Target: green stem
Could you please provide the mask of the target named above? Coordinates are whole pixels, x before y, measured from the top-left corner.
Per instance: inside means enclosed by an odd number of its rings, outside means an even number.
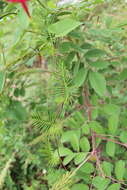
[[[1,16],[0,15],[0,19],[2,19],[7,16],[12,15],[12,14],[17,15],[17,13],[7,13],[5,14]]]
[[[36,1],[42,6],[40,7],[43,7],[45,9],[49,9],[39,0]]]

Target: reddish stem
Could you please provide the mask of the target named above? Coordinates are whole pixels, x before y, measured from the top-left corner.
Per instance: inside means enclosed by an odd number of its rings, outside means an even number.
[[[103,135],[97,135],[96,133],[96,137],[100,138],[107,141],[110,141],[123,146],[127,148],[127,144],[123,143],[120,142],[113,139],[111,139],[101,136]]]
[[[29,18],[31,18],[31,16],[28,9],[27,5],[25,1],[22,1],[21,4],[22,6]]]
[[[100,164],[100,160],[98,156],[98,153],[96,147],[96,133],[95,132],[91,130],[92,142],[92,156],[93,154],[96,158],[96,164],[100,172],[102,177],[106,177],[105,176]],[[87,109],[88,119],[90,122],[92,119],[92,106],[89,99],[89,92],[86,86],[84,92],[85,98],[84,99],[85,105]]]
[[[92,118],[92,106],[89,100],[89,94],[87,88],[84,90],[85,100],[84,99],[85,105],[87,109],[88,119],[90,122]]]

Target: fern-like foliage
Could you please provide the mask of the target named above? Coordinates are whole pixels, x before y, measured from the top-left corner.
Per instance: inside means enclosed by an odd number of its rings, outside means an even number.
[[[71,84],[72,82],[71,78],[71,74],[69,72],[66,68],[64,63],[59,63],[59,65],[57,65],[57,70],[55,71],[54,72],[52,76],[52,86],[49,90],[49,96],[52,96],[55,101],[59,103],[67,104],[67,103],[72,101],[74,96],[77,94],[76,91]]]
[[[60,125],[56,125],[52,128],[51,128],[42,134],[32,140],[29,144],[29,146],[32,146],[37,144],[41,142],[43,142],[47,139],[53,140],[60,137],[62,133],[62,124],[58,124]]]
[[[55,152],[50,142],[49,141],[45,143],[42,145],[42,148],[41,153],[43,160],[44,160],[46,165],[49,167],[51,166],[52,167],[56,166],[57,164],[58,166],[59,161],[59,157],[56,151]]]
[[[38,113],[34,113],[32,117],[33,121],[33,127],[34,125],[37,129],[38,127],[38,131],[39,130],[42,132],[44,132],[48,130],[53,126],[55,122],[55,118],[50,117],[50,116],[49,114],[47,119],[45,119],[42,117],[44,116],[40,114],[42,113],[36,112]]]
[[[35,145],[41,142],[44,142],[48,140],[53,141],[57,139],[61,136],[62,132],[63,125],[63,121],[57,118],[54,113],[50,112],[49,111],[46,117],[41,113],[37,112],[38,113],[34,113],[32,117],[33,123],[33,125],[36,129],[38,131],[42,134],[40,135],[31,141],[28,145],[31,146]]]
[[[72,184],[72,180],[71,177],[72,173],[70,172],[68,172],[62,176],[63,177],[59,179],[52,187],[52,188],[49,189],[51,190],[69,190],[69,188]]]

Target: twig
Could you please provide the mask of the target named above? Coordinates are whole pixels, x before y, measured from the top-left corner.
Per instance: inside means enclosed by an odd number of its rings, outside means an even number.
[[[92,182],[94,177],[96,176],[96,171],[95,171],[92,177],[92,178],[89,190],[92,190],[93,186]]]
[[[127,184],[124,183],[124,180],[120,181],[122,180],[119,180],[115,179],[110,176],[106,176],[106,178],[108,178],[115,182],[119,183],[123,185],[127,186]]]
[[[102,177],[105,177],[104,173],[101,167],[100,160],[98,156],[97,150],[96,147],[96,133],[95,132],[91,130],[92,142],[92,152],[95,157],[96,157],[96,164],[98,168],[100,171]],[[88,119],[90,122],[92,119],[92,110],[93,108],[90,102],[89,97],[89,92],[87,87],[85,87],[84,94],[84,99],[85,105],[87,109]]]
[[[105,177],[105,175],[101,166],[99,157],[98,156],[96,152],[96,162],[97,166],[101,173],[101,175],[104,179]]]
[[[86,85],[84,88],[84,103],[87,110],[88,118],[89,121],[91,121],[92,117],[92,106],[89,100],[89,93]]]
[[[119,142],[119,141],[112,139],[107,138],[102,136],[103,135],[97,135],[96,133],[96,137],[100,138],[104,140],[113,142],[122,146],[126,147],[127,149],[127,144]]]
[[[101,176],[105,178],[105,175],[103,171],[100,163],[100,158],[99,160],[98,154],[96,148],[96,142],[95,144],[96,140],[96,133],[94,132],[92,132],[92,143],[94,155],[96,158],[96,164],[99,170],[100,170]]]

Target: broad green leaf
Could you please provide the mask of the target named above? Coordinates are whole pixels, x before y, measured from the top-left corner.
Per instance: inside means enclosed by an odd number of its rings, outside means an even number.
[[[77,155],[74,153],[72,153],[68,155],[64,158],[63,163],[63,165],[66,165],[73,160],[73,158]]]
[[[97,68],[99,70],[107,68],[110,64],[109,62],[103,61],[95,61],[97,62],[92,62],[91,61],[90,66]]]
[[[80,52],[84,53],[85,52],[81,49],[83,48],[80,48],[80,46],[74,43],[72,43],[72,47],[74,51],[78,52],[82,53]]]
[[[61,37],[65,36],[70,32],[82,24],[81,22],[68,18],[66,18],[64,19],[59,21],[49,26],[49,29],[48,27],[49,32],[50,32],[56,35],[56,37]]]
[[[101,176],[96,176],[93,180],[92,184],[99,190],[105,190],[110,182],[110,180],[105,178],[99,177]]]
[[[113,169],[113,165],[111,163],[104,161],[102,164],[102,168],[106,176],[111,176],[111,173]]]
[[[115,153],[115,143],[108,141],[106,144],[106,152],[109,156],[114,157]]]
[[[119,119],[118,115],[113,115],[109,117],[108,120],[108,125],[109,131],[111,134],[115,134],[116,131],[118,127]]]
[[[80,152],[79,154],[78,152],[74,159],[74,163],[77,165],[81,163],[86,157],[88,153]]]
[[[106,55],[106,52],[100,49],[92,49],[86,52],[88,53],[85,54],[85,58],[94,58],[99,57],[97,58],[102,57]]]
[[[71,138],[70,137],[74,135],[76,135],[79,140],[80,136],[80,132],[81,134],[80,130],[73,130],[65,132],[62,134],[61,141],[62,143],[69,142],[70,142]]]
[[[103,75],[97,72],[92,72],[92,70],[89,74],[89,79],[91,86],[95,91],[98,95],[103,96],[105,95],[106,89],[106,81]]]
[[[80,172],[81,171],[87,174],[93,173],[95,168],[94,167],[92,163],[86,162],[88,163],[86,163],[80,168]]]
[[[70,137],[70,140],[71,146],[74,148],[72,149],[78,152],[79,150],[79,139],[76,134],[72,134]]]
[[[98,106],[98,102],[99,98],[97,95],[98,94],[94,94],[92,95],[91,96],[91,101],[93,105]]]
[[[82,44],[81,48],[84,49],[91,49],[92,47],[93,46],[89,43],[86,43]]]
[[[127,143],[127,131],[122,131],[119,138],[120,138],[120,141],[124,142],[122,143]]]
[[[82,151],[84,151],[89,152],[90,148],[90,144],[87,138],[86,137],[82,137],[80,140],[80,147]]]
[[[98,134],[103,134],[104,131],[102,126],[96,121],[91,121],[89,124],[89,126],[92,130]]]
[[[79,31],[74,30],[70,32],[69,35],[71,37],[75,39],[79,39],[79,40],[83,39],[84,41],[84,37],[82,32],[78,30]]]
[[[120,111],[120,107],[114,104],[105,104],[102,109],[103,109],[104,112],[109,115],[119,115]]]
[[[94,108],[92,111],[92,116],[91,114],[92,120],[95,120],[97,118],[98,114],[98,108]]]
[[[110,185],[107,190],[120,190],[120,184],[119,183],[115,183],[111,185]]]
[[[83,184],[79,183],[81,184],[76,184],[72,186],[71,190],[89,190],[89,187],[85,184]]]
[[[75,57],[76,53],[77,52],[71,51],[72,52],[68,53],[66,57],[64,62],[67,66],[71,67],[71,63]]]
[[[125,162],[122,160],[120,160],[116,162],[115,165],[115,174],[117,179],[119,180],[123,180],[123,178],[125,171]]]
[[[87,76],[88,70],[84,68],[81,68],[78,72],[74,78],[73,82],[75,86],[79,87],[82,86]]]
[[[73,152],[69,149],[64,147],[60,147],[59,150],[60,157],[61,156],[65,156],[71,154]]]
[[[81,128],[82,128],[82,133],[86,135],[88,135],[90,132],[90,126],[88,124],[84,124]]]
[[[0,74],[0,92],[1,94],[4,86],[5,80],[5,75],[6,75],[5,71],[2,71],[1,69]]]
[[[71,51],[72,47],[72,43],[67,41],[68,42],[64,42],[60,45],[59,49],[60,53],[69,53]]]
[[[77,74],[80,68],[80,62],[79,61],[75,61],[74,63],[73,70],[73,76],[75,77]],[[73,78],[73,80],[74,80],[74,79]]]

